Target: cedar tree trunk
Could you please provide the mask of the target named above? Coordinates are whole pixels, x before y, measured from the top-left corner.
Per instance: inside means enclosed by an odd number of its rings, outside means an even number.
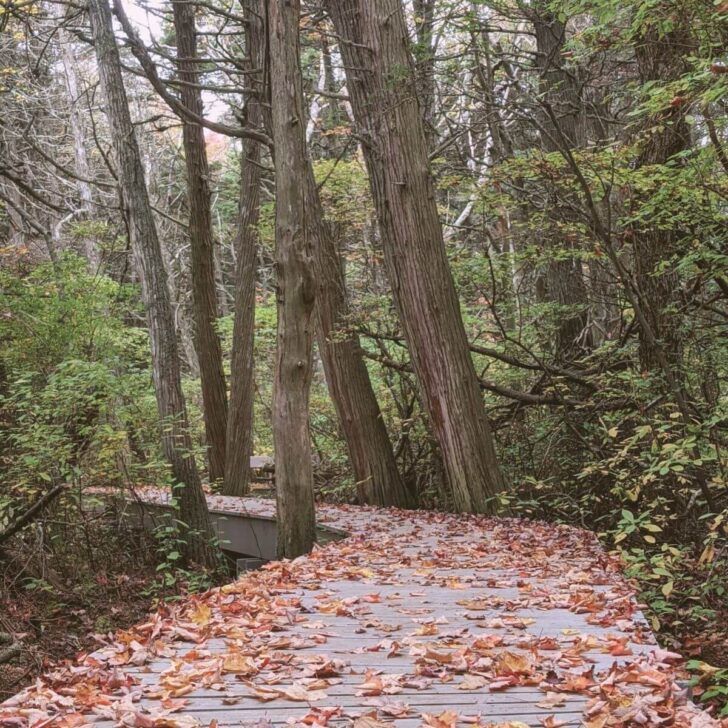
[[[206,566],[215,566],[217,554],[212,545],[212,533],[205,498],[193,457],[184,396],[182,390],[178,347],[162,253],[150,204],[138,146],[131,118],[122,76],[120,58],[113,31],[111,14],[107,0],[90,0],[88,7],[101,85],[106,104],[105,111],[111,131],[124,213],[127,219],[132,249],[141,280],[150,338],[154,386],[161,423],[163,448],[170,465],[180,503],[180,516],[186,528],[187,557]]]
[[[549,249],[557,249],[560,255],[547,264],[546,283],[546,298],[561,307],[554,350],[557,361],[565,361],[589,352],[592,347],[588,309],[588,297],[577,243],[568,228],[574,223],[573,202],[559,197],[568,193],[557,189],[549,199],[552,239],[546,241]],[[575,70],[565,68],[563,55],[566,33],[566,25],[544,6],[537,4],[533,19],[536,40],[536,66],[539,72],[542,101],[548,112],[543,114],[542,147],[547,152],[563,152],[564,148],[572,150],[583,146],[585,139],[583,105]],[[573,250],[573,255],[563,254]]]
[[[249,460],[252,452],[254,377],[254,337],[257,228],[259,216],[262,144],[246,137],[242,142],[238,233],[236,241],[237,263],[235,284],[234,317],[230,381],[230,399],[228,415],[225,477],[223,494],[242,496],[248,492],[250,471]],[[246,102],[245,109],[247,126],[257,128],[262,126],[266,57],[265,53],[266,45],[264,21],[265,13],[264,0],[242,0],[246,20],[247,62],[245,81]]]
[[[220,339],[216,330],[217,304],[214,253],[210,200],[209,172],[204,131],[201,125],[185,119],[182,123],[187,180],[191,273],[195,330],[194,342],[199,364],[208,460],[208,474],[210,483],[224,478],[227,413],[227,398]],[[177,52],[178,77],[182,83],[180,97],[182,104],[199,118],[203,116],[201,90],[194,85],[199,83],[195,13],[195,5],[186,0],[172,2]]]
[[[305,125],[302,101],[302,84],[299,56],[300,0],[271,0],[268,4],[268,30],[271,79],[271,100],[276,182],[276,213],[275,217],[278,312],[277,346],[273,393],[273,428],[277,489],[278,557],[296,557],[310,550],[315,540],[315,521],[309,417],[309,398],[312,375],[315,287],[312,255],[307,221],[306,178],[308,160],[305,142]]]
[[[428,148],[418,101],[406,27],[400,0],[327,0],[326,5],[340,40],[340,50],[347,73],[347,84],[358,133],[362,143],[384,248],[386,265],[415,372],[429,416],[432,429],[441,451],[456,510],[469,512],[487,512],[496,509],[496,495],[505,487],[497,461],[491,430],[487,420],[446,253],[428,157]]]
[[[328,387],[346,441],[360,501],[371,505],[410,507],[414,505],[414,500],[404,485],[397,468],[393,450],[363,357],[358,335],[347,330],[348,307],[345,279],[337,246],[329,226],[325,221],[312,169],[309,164],[307,172],[309,227],[314,253],[316,280],[316,307],[318,344]]]

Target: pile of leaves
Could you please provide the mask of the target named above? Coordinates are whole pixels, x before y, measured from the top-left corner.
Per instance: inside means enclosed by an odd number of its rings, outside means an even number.
[[[353,534],[292,562],[275,562],[232,583],[159,609],[143,623],[112,635],[99,635],[100,649],[55,669],[0,708],[0,723],[13,728],[47,725],[70,728],[101,720],[145,728],[233,723],[242,716],[260,718],[273,710],[294,725],[352,724],[358,728],[377,728],[394,719],[416,720],[432,728],[452,728],[457,725],[519,727],[527,725],[519,719],[493,723],[492,696],[528,690],[534,698],[522,702],[530,720],[554,728],[580,712],[585,726],[720,726],[716,720],[694,708],[679,685],[681,656],[657,647],[616,558],[605,554],[592,534],[574,528],[517,520],[328,506],[324,520]],[[433,692],[452,695],[448,708],[420,700]]]

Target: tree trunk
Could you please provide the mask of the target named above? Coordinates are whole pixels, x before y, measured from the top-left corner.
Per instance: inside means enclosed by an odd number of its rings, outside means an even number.
[[[639,352],[640,362],[644,370],[651,371],[660,368],[660,353],[654,343],[661,345],[668,367],[681,380],[682,348],[679,316],[673,312],[678,300],[679,285],[677,273],[671,265],[665,265],[675,253],[680,243],[680,233],[673,228],[655,227],[639,224],[633,227],[635,267],[635,282],[652,335],[640,329]],[[635,53],[642,82],[656,81],[664,84],[680,79],[684,69],[684,56],[689,53],[691,46],[690,34],[678,27],[662,36],[657,29],[650,29],[637,42]],[[676,155],[691,147],[690,130],[686,118],[690,105],[673,104],[657,118],[648,119],[649,127],[644,131],[637,166],[664,165]]]
[[[545,241],[547,250],[560,254],[547,264],[545,294],[546,299],[559,307],[554,354],[557,361],[565,361],[589,352],[592,347],[587,292],[578,245],[568,227],[574,223],[574,201],[564,200],[559,197],[568,193],[556,188],[550,193],[550,239]],[[547,152],[561,152],[566,148],[571,150],[583,147],[585,142],[584,111],[578,83],[573,70],[565,68],[562,53],[564,48],[566,27],[545,5],[537,5],[533,18],[536,41],[536,66],[540,76],[539,88],[545,109],[542,115],[542,147]]]
[[[252,451],[254,376],[254,347],[255,300],[257,229],[259,214],[262,144],[251,139],[243,139],[241,158],[241,178],[238,233],[236,241],[237,263],[235,286],[234,319],[230,382],[230,403],[228,415],[225,481],[223,491],[227,495],[243,496],[248,492],[250,471],[249,461]],[[247,125],[258,129],[263,123],[262,100],[264,96],[266,49],[264,20],[265,14],[264,0],[243,0],[243,8],[247,22],[246,28],[248,65],[245,79],[247,96],[245,107]]]
[[[208,459],[208,475],[211,482],[222,480],[225,473],[225,458],[227,411],[227,398],[220,340],[216,330],[216,323],[218,319],[213,236],[210,201],[209,172],[204,131],[202,125],[183,119],[183,142],[187,175],[191,274],[195,328],[195,347],[199,363]],[[198,118],[203,116],[201,93],[194,85],[199,83],[195,13],[195,5],[189,2],[172,2],[176,40],[178,75],[183,84],[180,93],[181,103]]]
[[[72,39],[68,31],[63,27],[59,27],[58,31],[59,49],[63,66],[65,83],[69,98],[69,119],[73,139],[75,170],[78,176],[76,183],[81,204],[78,216],[81,220],[86,220],[91,217],[93,209],[93,193],[89,180],[91,176],[86,147],[86,136],[84,126],[84,120],[79,108],[80,97],[77,67],[77,60],[73,53]],[[95,273],[100,269],[100,257],[92,235],[84,234],[83,239],[84,248],[90,270]],[[58,7],[56,11],[60,20],[64,14],[62,8]]]
[[[302,84],[299,56],[300,0],[271,0],[268,4],[268,30],[271,77],[271,100],[276,182],[276,261],[278,308],[278,328],[273,400],[273,431],[275,451],[279,557],[296,557],[311,549],[315,540],[315,522],[309,418],[309,398],[311,385],[315,290],[312,255],[307,219],[306,171],[309,164],[305,142],[305,119],[302,100]]]
[[[310,164],[307,171],[307,193],[309,197],[310,233],[313,247],[317,290],[316,295],[317,341],[329,393],[336,410],[342,433],[346,441],[359,501],[370,505],[409,507],[416,501],[405,487],[399,473],[394,453],[362,353],[358,335],[350,330],[346,282],[342,261],[333,231],[325,217],[312,168]],[[314,93],[306,131],[307,147],[315,130],[323,132],[318,145],[325,157],[331,156],[325,131],[337,125],[336,112],[329,111],[324,119],[324,108]],[[326,38],[322,36],[320,67],[317,91],[334,93],[330,51]]]
[[[430,150],[433,146],[437,134],[434,119],[435,95],[435,57],[436,51],[434,35],[436,0],[412,0],[416,42],[413,47],[415,58],[415,79],[417,94],[424,123],[424,130]]]
[[[106,101],[106,113],[112,136],[124,212],[127,219],[131,245],[141,277],[143,298],[146,308],[151,348],[154,386],[162,428],[162,441],[165,454],[170,463],[172,474],[180,504],[180,518],[184,524],[188,558],[208,566],[216,565],[216,551],[212,545],[212,533],[205,498],[193,457],[185,404],[181,383],[178,347],[162,255],[150,204],[138,146],[130,114],[121,71],[121,63],[113,31],[111,13],[106,0],[90,0],[88,7],[101,85]]]
[[[362,354],[359,338],[354,332],[347,331],[348,307],[345,278],[338,249],[330,228],[325,220],[311,165],[307,171],[308,218],[309,232],[313,244],[316,278],[316,306],[318,347],[324,367],[327,385],[346,441],[359,499],[363,503],[384,506],[413,507],[415,500],[404,485],[397,468],[393,450]]]
[[[428,159],[428,149],[417,99],[406,26],[400,0],[328,0],[326,4],[340,39],[340,51],[346,68],[349,94],[366,161],[384,247],[386,265],[413,364],[434,434],[442,453],[455,508],[460,511],[485,512],[496,509],[495,497],[504,486],[472,359],[446,254]]]

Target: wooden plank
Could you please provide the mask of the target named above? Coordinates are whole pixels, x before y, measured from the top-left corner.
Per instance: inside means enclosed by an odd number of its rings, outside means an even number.
[[[300,720],[307,714],[306,710],[293,710],[290,715],[280,714],[268,714],[262,708],[260,716],[253,716],[243,717],[232,712],[216,717],[218,728],[268,728],[266,726],[291,725],[291,720]],[[406,718],[394,719],[385,715],[379,715],[377,719],[396,728],[422,728],[424,722],[419,718]],[[350,728],[354,724],[354,711],[345,717],[328,719],[327,726],[334,728]],[[564,728],[583,725],[581,713],[572,714],[562,713],[557,717],[564,722],[560,724]],[[516,720],[532,728],[543,728],[542,716],[526,716],[519,718],[508,716],[503,720]],[[93,728],[118,728],[118,724],[111,721],[93,721]],[[482,715],[482,722],[486,724],[495,720],[490,715]],[[171,714],[170,719],[174,720],[175,716],[186,716],[183,712]],[[355,713],[364,714],[369,712],[367,708],[363,708]],[[463,723],[458,725],[467,725]]]
[[[532,717],[536,719],[550,715],[566,715],[572,718],[580,717],[583,709],[579,706],[572,710],[556,709],[545,710],[534,705],[519,704],[492,705],[485,702],[464,704],[460,701],[446,701],[421,703],[407,702],[413,714],[424,712],[437,714],[449,710],[453,710],[464,715],[476,715],[481,714],[490,721],[521,720]],[[300,718],[306,715],[312,707],[332,707],[325,701],[320,701],[316,704],[286,705],[259,703],[249,710],[239,705],[226,706],[221,704],[214,709],[196,709],[185,708],[181,714],[193,717],[203,725],[213,720],[224,723],[233,720],[253,720],[268,716],[274,716],[279,719]],[[365,713],[376,709],[378,705],[363,703],[360,698],[358,703],[343,705],[337,700],[335,705],[351,712]]]
[[[459,706],[468,711],[474,706],[484,707],[488,706],[491,710],[506,713],[516,707],[526,713],[543,713],[545,709],[535,705],[546,697],[544,693],[526,692],[509,694],[505,693],[478,693],[426,691],[411,691],[382,696],[365,696],[357,695],[353,692],[335,692],[329,689],[325,698],[310,702],[314,705],[328,705],[332,703],[342,707],[371,706],[378,706],[390,703],[405,703],[412,706],[440,705]],[[235,706],[235,710],[257,710],[262,707],[273,709],[283,709],[295,707],[301,703],[285,699],[268,702],[255,698],[252,689],[245,693],[234,693],[226,692],[218,695],[216,699],[211,696],[186,696],[187,704],[184,709],[186,713],[224,710],[229,712],[231,704]],[[586,701],[584,697],[571,697],[566,707],[571,711],[581,710]],[[290,686],[282,684],[274,686],[283,689]],[[223,699],[233,699],[239,702],[223,702]],[[141,704],[153,701],[146,699]],[[309,703],[302,701],[305,706]]]
[[[431,694],[450,696],[450,699],[461,701],[463,705],[472,702],[471,696],[478,696],[492,704],[529,703],[537,703],[544,699],[546,693],[538,689],[525,687],[503,691],[487,692],[481,691],[461,691],[457,686],[461,681],[453,683],[442,683],[432,686]],[[229,684],[224,691],[204,688],[189,693],[184,697],[200,704],[210,701],[220,703],[221,697],[250,698],[251,692],[249,687],[239,682]],[[340,696],[354,696],[363,680],[359,680],[327,687],[325,691],[330,699]],[[396,701],[414,703],[427,700],[427,693],[423,690],[403,688],[400,692],[384,697]],[[564,692],[563,697],[565,702],[570,704],[575,703],[583,704],[586,699],[582,696]],[[283,689],[295,683],[279,683],[274,687]],[[365,696],[358,699],[363,701],[370,699]]]

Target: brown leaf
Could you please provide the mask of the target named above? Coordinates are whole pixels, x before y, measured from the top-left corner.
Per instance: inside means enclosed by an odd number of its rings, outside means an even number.
[[[367,675],[365,682],[359,685],[355,694],[358,696],[376,697],[384,694],[395,694],[401,692],[402,688],[399,684],[399,676],[379,676],[369,672]]]
[[[280,696],[294,701],[313,702],[327,698],[327,693],[322,690],[310,690],[300,685],[294,685],[280,691]]]
[[[607,724],[610,717],[606,714],[600,714],[586,720],[583,724],[585,728],[604,728]]]
[[[472,643],[472,649],[478,650],[489,651],[503,644],[504,638],[502,635],[492,634],[480,636]]]
[[[567,724],[566,721],[557,718],[553,714],[544,718],[539,719],[545,728],[559,728]]]
[[[430,660],[436,662],[440,664],[447,664],[451,663],[453,659],[453,653],[441,652],[437,651],[428,647],[425,652],[424,658]]]
[[[493,607],[493,602],[485,598],[478,599],[468,599],[458,600],[456,604],[463,606],[472,611],[485,611]]]
[[[424,724],[433,728],[455,728],[458,717],[457,713],[453,711],[445,711],[437,715],[426,713],[422,713],[422,720]]]
[[[562,707],[565,703],[566,699],[565,695],[556,692],[547,691],[546,696],[535,704],[539,707],[548,708]]]
[[[326,726],[332,718],[338,718],[342,715],[343,709],[339,706],[335,707],[314,707],[299,721],[305,725],[320,726]]]
[[[211,621],[212,615],[212,611],[209,606],[203,603],[198,603],[192,611],[190,612],[189,617],[191,621],[200,626],[207,626]]]
[[[361,716],[355,719],[353,723],[353,728],[391,728],[391,724],[377,719],[377,713],[375,712]]]
[[[494,659],[494,670],[496,675],[500,676],[514,674],[524,675],[533,672],[533,666],[528,656],[504,650],[497,655]]]
[[[391,700],[381,700],[378,704],[378,709],[382,714],[397,718],[403,717],[410,713],[411,709],[409,705],[405,703]]]
[[[482,688],[487,684],[487,680],[483,677],[479,675],[466,674],[463,679],[458,685],[458,690],[477,690]]]
[[[495,691],[505,689],[519,684],[519,678],[514,675],[510,675],[503,677],[501,677],[491,681],[488,685],[490,691]]]
[[[228,653],[223,660],[223,673],[229,673],[247,675],[252,675],[257,672],[257,668],[250,658],[237,653]]]

